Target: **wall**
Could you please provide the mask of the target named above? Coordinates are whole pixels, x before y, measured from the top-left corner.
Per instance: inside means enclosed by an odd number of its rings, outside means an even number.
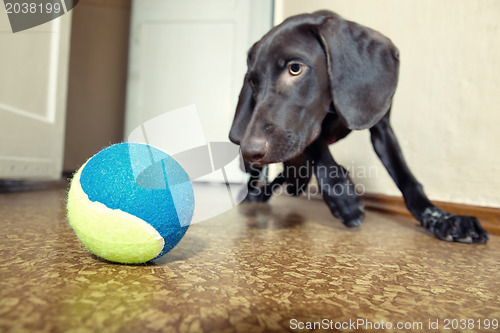
[[[81,0],[73,11],[73,18],[70,55],[66,132],[64,163],[64,171],[74,171],[90,157],[106,146],[123,140],[124,115],[127,71],[129,33],[130,17],[130,0]]]
[[[276,0],[276,24],[291,15],[323,9],[333,10],[345,18],[376,29],[392,39],[400,51],[401,59],[400,78],[391,115],[392,125],[398,137],[407,161],[431,199],[484,206],[500,207],[500,156],[498,147],[500,140],[499,122],[500,86],[500,2],[495,0],[380,0],[376,1],[370,0]],[[395,195],[399,192],[374,153],[371,145],[368,130],[351,134],[346,140],[330,147],[334,157],[352,172],[356,182],[365,187],[367,192]]]

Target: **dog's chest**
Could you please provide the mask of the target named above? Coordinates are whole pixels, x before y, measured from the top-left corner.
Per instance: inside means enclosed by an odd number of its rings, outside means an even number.
[[[333,112],[329,112],[325,118],[322,123],[322,128],[321,137],[330,144],[332,144],[340,140],[348,135],[352,131],[346,127],[340,120],[338,116]]]

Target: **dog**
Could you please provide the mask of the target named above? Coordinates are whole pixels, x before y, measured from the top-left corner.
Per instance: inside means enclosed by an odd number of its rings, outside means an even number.
[[[393,96],[396,90],[399,68],[399,52],[390,39],[378,32],[354,22],[349,21],[330,11],[320,11],[291,17],[272,29],[250,48],[247,59],[248,68],[239,97],[229,137],[232,142],[239,145],[250,174],[246,201],[266,202],[273,193],[264,189],[287,183],[287,192],[297,195],[304,191],[312,175],[316,176],[323,198],[334,216],[338,218],[348,227],[359,227],[364,218],[364,211],[361,201],[347,172],[333,158],[328,147],[347,136],[353,130],[369,129],[374,150],[402,193],[408,209],[424,228],[441,240],[468,243],[486,243],[489,237],[475,217],[454,215],[433,205],[424,192],[422,186],[413,175],[405,161],[398,142],[389,121]],[[259,187],[254,184],[267,178],[267,164],[283,162],[284,170],[272,182]],[[293,172],[305,168],[307,172]]]

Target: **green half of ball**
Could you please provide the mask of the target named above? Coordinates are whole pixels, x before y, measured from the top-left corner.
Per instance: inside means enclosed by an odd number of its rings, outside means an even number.
[[[164,248],[164,239],[155,228],[148,223],[137,217],[117,209],[111,209],[98,202],[91,202],[80,186],[80,176],[84,165],[74,176],[69,190],[67,203],[68,221],[78,237],[87,249],[99,257],[115,262],[131,264],[144,263],[158,256]]]

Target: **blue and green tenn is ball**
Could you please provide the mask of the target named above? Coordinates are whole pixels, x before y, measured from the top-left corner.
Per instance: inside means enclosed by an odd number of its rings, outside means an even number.
[[[74,175],[68,195],[67,208],[68,221],[78,237],[89,251],[100,257],[109,261],[130,264],[143,263],[163,255],[175,247],[187,231],[193,215],[194,207],[194,197],[192,185],[186,172],[174,159],[164,152],[148,145],[133,143],[119,143],[102,150],[87,161]]]

